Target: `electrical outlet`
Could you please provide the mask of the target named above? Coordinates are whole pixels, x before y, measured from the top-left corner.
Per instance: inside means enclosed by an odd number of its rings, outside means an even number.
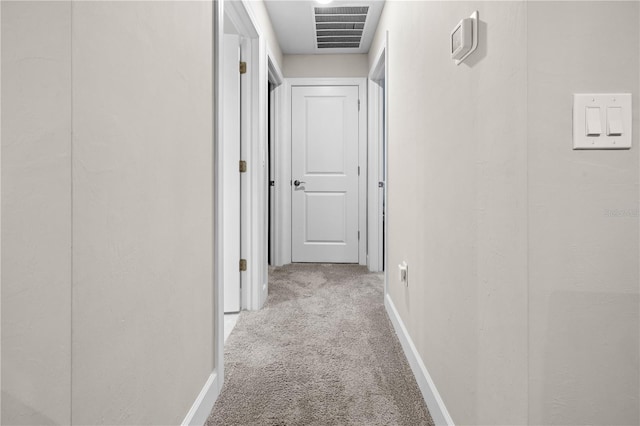
[[[405,286],[408,286],[408,266],[406,261],[403,261],[402,263],[398,265],[399,271],[399,280],[402,284],[403,282]]]

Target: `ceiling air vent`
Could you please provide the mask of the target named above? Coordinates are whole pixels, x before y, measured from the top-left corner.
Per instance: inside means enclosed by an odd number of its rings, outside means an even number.
[[[321,49],[326,48],[359,48],[361,43],[365,23],[369,7],[315,7],[315,18],[317,47]]]

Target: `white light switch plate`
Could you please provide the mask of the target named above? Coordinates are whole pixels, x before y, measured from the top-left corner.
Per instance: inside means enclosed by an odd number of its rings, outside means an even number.
[[[573,117],[573,149],[630,149],[632,138],[632,107],[631,94],[604,94],[574,94]],[[596,136],[587,136],[587,108],[600,108],[600,124],[601,134]],[[607,120],[611,119],[612,114],[608,114],[608,108],[622,108],[621,114],[622,124],[622,134],[618,135],[608,135],[610,127]],[[616,120],[620,119],[620,114],[616,114]],[[618,120],[615,124],[619,124]]]

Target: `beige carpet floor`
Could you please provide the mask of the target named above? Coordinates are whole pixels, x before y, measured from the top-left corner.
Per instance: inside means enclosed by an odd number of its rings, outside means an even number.
[[[294,264],[271,270],[268,302],[263,310],[242,313],[225,346],[225,384],[206,425],[434,425],[432,421],[383,305],[383,283],[381,275],[368,273],[365,267],[353,265]]]

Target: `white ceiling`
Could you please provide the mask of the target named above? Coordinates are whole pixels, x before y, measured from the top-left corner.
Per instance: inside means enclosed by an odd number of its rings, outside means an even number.
[[[325,54],[348,53],[368,53],[384,4],[384,0],[356,0],[352,1],[340,0],[333,1],[329,4],[322,4],[313,0],[264,0],[281,48],[284,54]],[[316,44],[316,28],[314,16],[314,7],[340,7],[342,6],[369,6],[367,17],[363,31],[362,40],[359,48],[318,48]]]

